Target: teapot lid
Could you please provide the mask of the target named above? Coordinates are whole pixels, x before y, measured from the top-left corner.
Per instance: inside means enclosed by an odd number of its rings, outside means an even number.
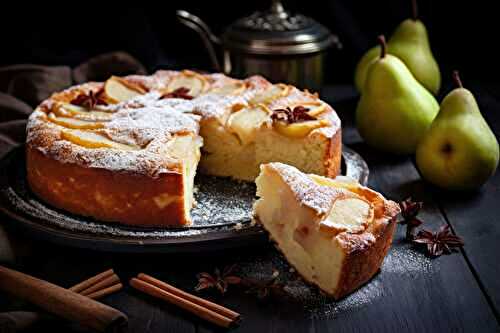
[[[333,35],[327,28],[311,18],[300,14],[292,14],[285,10],[279,0],[273,0],[271,7],[266,11],[262,12],[258,11],[246,17],[241,18],[228,27],[222,36],[222,40],[227,48],[241,51],[247,53],[272,55],[273,54],[306,54],[322,51],[334,45],[340,48],[340,44],[337,36]]]

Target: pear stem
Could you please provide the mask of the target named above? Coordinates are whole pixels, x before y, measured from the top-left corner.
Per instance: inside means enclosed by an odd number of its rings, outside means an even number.
[[[458,88],[463,88],[463,85],[459,75],[459,71],[458,70],[454,70],[452,76],[453,74],[453,79]]]
[[[418,7],[417,0],[413,0],[411,1],[412,5],[412,17],[415,22],[418,18]]]
[[[386,55],[386,43],[385,36],[383,35],[379,35],[378,38],[378,42],[381,48],[380,58],[384,58]]]

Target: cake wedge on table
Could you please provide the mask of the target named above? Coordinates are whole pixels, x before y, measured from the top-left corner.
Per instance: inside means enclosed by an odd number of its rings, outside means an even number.
[[[306,281],[318,286],[322,290],[337,299],[350,293],[373,277],[379,269],[390,247],[395,227],[395,217],[400,211],[398,204],[385,198],[380,194],[346,177],[329,178],[301,172],[295,167],[281,163],[261,164],[261,171],[256,181],[258,199],[254,206],[254,217],[269,233],[271,238],[288,261]]]

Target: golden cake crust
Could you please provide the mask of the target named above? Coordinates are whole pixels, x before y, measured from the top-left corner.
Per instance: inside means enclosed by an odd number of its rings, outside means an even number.
[[[124,224],[147,227],[160,226],[175,226],[184,225],[189,222],[184,214],[183,189],[183,174],[171,172],[162,174],[155,178],[135,173],[119,172],[98,168],[90,168],[71,163],[62,163],[46,155],[35,149],[28,147],[26,151],[27,157],[27,178],[32,191],[45,201],[55,206],[77,214],[94,217],[99,220],[114,222],[119,221]]]
[[[392,218],[379,221],[374,229],[370,231],[370,235],[360,235],[346,234],[340,237],[346,246],[348,253],[345,259],[343,267],[338,284],[339,287],[333,297],[337,299],[341,298],[349,294],[367,282],[379,271],[383,261],[390,248],[392,241],[396,224],[395,219]]]
[[[98,107],[99,112],[110,113],[109,121],[104,122],[100,128],[92,131],[122,145],[138,148],[126,150],[103,148],[88,148],[69,141],[62,137],[65,128],[50,121],[49,115],[59,103],[69,103],[81,94],[96,93],[102,89],[103,83],[92,82],[73,87],[53,95],[47,100],[41,103],[28,120],[26,153],[29,184],[35,193],[48,203],[71,212],[94,217],[101,220],[140,226],[174,226],[190,223],[182,205],[184,199],[182,159],[172,155],[168,148],[170,143],[179,136],[189,135],[202,144],[203,138],[199,135],[200,123],[211,118],[225,124],[233,105],[247,102],[256,95],[272,85],[262,77],[256,76],[240,81],[221,74],[211,74],[203,75],[209,90],[191,100],[174,98],[161,99],[169,84],[183,72],[171,71],[159,71],[150,76],[131,75],[122,79],[141,88],[146,93],[127,101]],[[329,142],[323,157],[324,174],[330,176],[338,174],[340,167],[341,143],[340,120],[329,105],[322,116],[330,120],[330,126],[315,129],[308,135],[319,135]],[[290,86],[290,93],[285,97],[274,100],[271,107],[279,108],[295,101],[319,101],[317,96]],[[246,88],[241,94],[226,96],[210,92],[220,87],[235,82],[242,82]],[[144,191],[143,204],[135,203],[127,187],[139,189],[149,187],[150,191]],[[166,207],[159,198],[159,206],[153,198],[166,192],[180,200],[169,200]],[[51,184],[62,184],[58,190]],[[72,184],[69,179],[75,179],[77,184]]]
[[[325,172],[325,176],[332,178],[340,174],[341,162],[342,137],[341,128],[339,128],[333,136],[329,140],[328,148],[324,158]]]

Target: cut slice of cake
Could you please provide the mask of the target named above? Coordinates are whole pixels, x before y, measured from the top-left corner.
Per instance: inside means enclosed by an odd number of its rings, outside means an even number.
[[[380,194],[359,184],[347,177],[339,177],[332,179],[303,173],[294,167],[280,163],[261,164],[261,172],[256,180],[258,201],[254,205],[254,217],[268,232],[288,261],[306,281],[316,285],[325,292],[337,299],[347,295],[366,282],[379,270],[383,260],[390,247],[395,227],[395,217],[399,212],[399,206],[394,202],[386,199]]]

